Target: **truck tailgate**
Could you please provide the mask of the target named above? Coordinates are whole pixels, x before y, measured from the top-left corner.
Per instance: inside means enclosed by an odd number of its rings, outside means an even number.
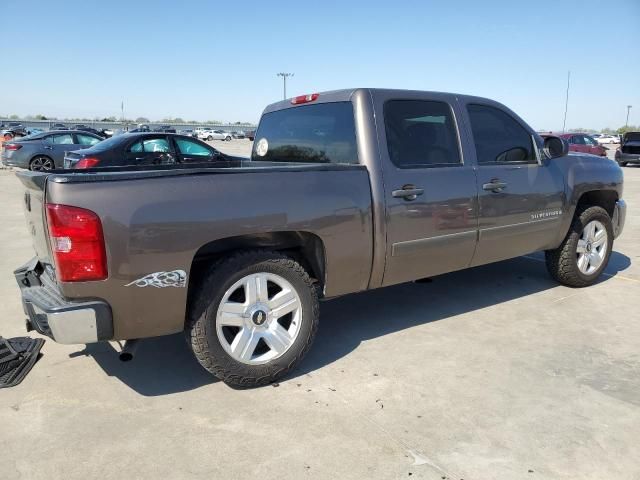
[[[23,199],[23,209],[27,223],[27,227],[32,240],[32,244],[35,252],[40,261],[47,264],[51,263],[48,242],[48,238],[46,222],[44,210],[46,180],[49,174],[40,172],[19,172],[16,174],[25,187]]]

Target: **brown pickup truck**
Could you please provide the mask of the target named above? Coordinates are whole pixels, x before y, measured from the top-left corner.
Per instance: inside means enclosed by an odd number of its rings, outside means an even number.
[[[17,173],[26,188],[23,204],[37,257],[16,271],[29,327],[62,343],[85,343],[109,340],[133,340],[185,331],[197,359],[209,371],[232,385],[260,385],[276,380],[294,367],[310,348],[319,320],[318,300],[436,275],[545,250],[548,270],[560,283],[580,288],[594,283],[608,262],[614,240],[623,230],[626,206],[622,198],[623,173],[615,162],[589,155],[567,155],[568,144],[555,136],[543,139],[512,111],[496,102],[482,98],[443,93],[373,89],[353,89],[301,96],[266,107],[256,133],[251,158],[228,167],[100,170]]]

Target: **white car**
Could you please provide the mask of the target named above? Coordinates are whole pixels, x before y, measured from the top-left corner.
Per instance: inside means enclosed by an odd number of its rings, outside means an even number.
[[[214,130],[206,128],[196,130],[197,138],[210,141],[213,140],[217,140],[230,141],[232,138],[231,133],[220,130]]]
[[[604,134],[596,138],[596,141],[600,144],[608,144],[619,143],[619,137],[616,135]]]

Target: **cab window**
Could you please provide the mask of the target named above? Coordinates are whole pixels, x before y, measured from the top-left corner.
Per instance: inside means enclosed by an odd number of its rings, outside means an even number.
[[[511,163],[538,163],[533,144],[532,136],[519,122],[501,109],[486,105],[471,104],[466,107],[469,115],[478,163],[481,165]]]

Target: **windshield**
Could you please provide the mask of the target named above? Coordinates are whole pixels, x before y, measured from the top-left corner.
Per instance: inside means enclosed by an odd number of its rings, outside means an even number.
[[[640,142],[640,132],[630,132],[625,134],[624,138],[625,142]]]
[[[265,114],[262,118],[256,134],[252,155],[252,161],[292,162],[309,163],[343,163],[352,164],[358,162],[353,109],[351,102],[338,102],[301,106]]]

